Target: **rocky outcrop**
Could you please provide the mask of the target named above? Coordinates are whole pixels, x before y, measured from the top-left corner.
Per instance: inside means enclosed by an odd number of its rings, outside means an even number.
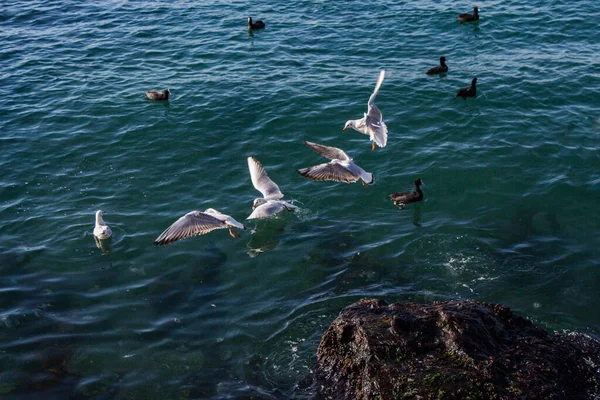
[[[399,303],[388,305],[378,300],[361,300],[345,309],[324,334],[318,349],[317,381],[322,398],[333,399],[589,399],[598,399],[600,376],[600,342],[583,334],[550,334],[523,318],[516,316],[506,306],[468,301],[454,301],[430,304]]]

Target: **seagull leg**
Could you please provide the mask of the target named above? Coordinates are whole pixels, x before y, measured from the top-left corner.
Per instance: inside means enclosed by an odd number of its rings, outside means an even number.
[[[375,148],[375,142],[372,142],[372,152]]]
[[[232,228],[234,227],[229,227],[229,233],[233,238],[237,238],[242,236],[235,232],[236,231]]]

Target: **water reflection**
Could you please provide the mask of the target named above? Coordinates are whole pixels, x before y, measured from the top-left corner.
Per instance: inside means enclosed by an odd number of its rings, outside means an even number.
[[[250,249],[247,254],[251,259],[265,252],[276,248],[279,243],[277,237],[284,233],[285,229],[285,220],[277,218],[273,219],[257,220],[257,225],[252,229],[250,241],[246,245]]]
[[[107,255],[110,253],[112,246],[112,236],[106,239],[99,239],[95,237],[94,237],[96,245],[102,252],[103,255]]]

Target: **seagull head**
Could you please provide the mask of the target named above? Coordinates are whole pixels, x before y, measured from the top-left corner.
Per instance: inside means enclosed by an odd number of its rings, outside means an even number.
[[[268,202],[267,201],[267,200],[263,198],[256,198],[254,201],[252,208],[255,209],[260,206]]]
[[[354,128],[354,121],[352,120],[348,120],[345,125],[343,129],[344,130],[345,130],[350,127]]]

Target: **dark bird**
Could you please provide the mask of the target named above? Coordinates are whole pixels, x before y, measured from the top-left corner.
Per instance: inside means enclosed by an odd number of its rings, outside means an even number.
[[[394,205],[399,206],[402,210],[407,206],[404,204],[410,203],[417,202],[422,200],[424,196],[422,191],[420,188],[421,185],[424,185],[423,181],[418,177],[414,182],[415,191],[405,192],[396,192],[389,195],[388,198],[394,202]]]
[[[248,28],[249,30],[258,29],[264,29],[265,27],[265,23],[261,20],[259,20],[253,23],[252,18],[250,17],[248,17]]]
[[[478,12],[479,10],[477,6],[476,7],[475,5],[473,14],[465,13],[461,14],[457,17],[461,24],[464,22],[470,22],[478,20],[479,18]]]
[[[171,93],[169,89],[165,89],[165,90],[161,92],[161,91],[150,90],[146,92],[146,96],[148,99],[155,100],[168,100]]]
[[[427,72],[429,75],[445,73],[448,71],[448,68],[446,64],[445,65],[446,58],[442,56],[441,58],[440,56],[440,65],[429,69]]]
[[[464,88],[459,89],[456,94],[456,97],[463,97],[464,101],[468,97],[476,97],[476,85],[477,79],[475,76],[472,81],[471,86]]]

